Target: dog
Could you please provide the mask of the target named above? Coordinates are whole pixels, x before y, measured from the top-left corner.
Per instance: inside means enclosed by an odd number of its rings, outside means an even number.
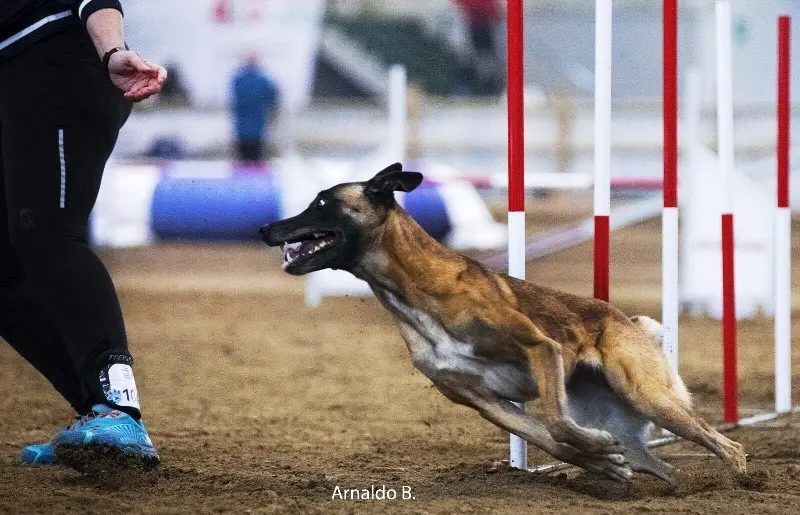
[[[621,482],[630,481],[634,471],[650,474],[673,484],[677,478],[673,467],[650,453],[647,444],[654,424],[709,449],[737,472],[746,473],[744,446],[723,436],[693,412],[688,391],[660,348],[661,324],[647,317],[629,317],[605,301],[577,296],[498,273],[443,246],[427,234],[395,200],[395,191],[412,192],[423,180],[421,173],[405,171],[396,162],[365,182],[343,183],[321,192],[301,214],[260,228],[262,239],[269,246],[283,246],[283,270],[295,276],[327,268],[345,270],[368,283],[377,298],[392,315],[409,350],[414,365],[451,401],[474,408],[483,418],[537,446],[555,458]],[[540,421],[515,405],[538,398],[542,401]]]

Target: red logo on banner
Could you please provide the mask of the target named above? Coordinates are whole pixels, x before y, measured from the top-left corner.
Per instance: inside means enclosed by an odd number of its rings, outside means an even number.
[[[219,24],[223,23],[227,23],[231,21],[233,16],[233,8],[231,0],[218,0],[215,5],[214,10],[214,21]]]

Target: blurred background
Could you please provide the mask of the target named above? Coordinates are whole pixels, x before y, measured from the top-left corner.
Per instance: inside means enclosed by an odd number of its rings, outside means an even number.
[[[151,102],[140,106],[125,128],[118,147],[119,157],[138,158],[157,152],[153,143],[162,138],[175,138],[185,158],[218,159],[234,157],[231,81],[238,68],[252,55],[279,91],[266,139],[274,156],[294,151],[303,156],[359,156],[374,150],[385,136],[389,66],[404,64],[411,88],[408,157],[435,158],[458,164],[466,171],[497,171],[505,167],[505,2],[490,0],[269,0],[141,0],[126,7],[126,36],[133,46],[157,62],[169,64],[172,88]],[[570,171],[591,165],[594,34],[594,2],[583,0],[529,0],[525,2],[525,71],[530,169],[540,171]],[[613,72],[615,168],[651,174],[660,171],[661,61],[661,2],[649,0],[615,0]],[[734,66],[739,148],[743,159],[772,154],[774,142],[770,131],[752,128],[753,123],[772,128],[775,92],[775,17],[781,13],[800,15],[800,4],[791,0],[734,0]],[[692,68],[700,75],[702,101],[710,108],[714,100],[713,0],[681,1],[679,66],[683,80]],[[713,142],[713,122],[700,135],[708,143]],[[630,164],[634,157],[648,158],[641,164]],[[794,86],[800,85],[800,76],[794,72]]]
[[[429,232],[446,244],[477,255],[500,269],[504,267],[507,142],[505,75],[505,2],[492,0],[142,0],[126,5],[126,39],[144,56],[167,67],[170,75],[161,95],[137,105],[120,135],[94,215],[93,232],[97,246],[115,248],[179,242],[255,242],[259,225],[299,212],[320,189],[345,180],[362,180],[395,160],[424,173],[429,182],[407,198],[407,208]],[[529,208],[537,211],[528,224],[533,259],[588,241],[592,235],[580,225],[590,213],[593,164],[594,2],[583,0],[526,0],[525,9],[525,141]],[[658,218],[662,167],[662,1],[616,0],[614,4],[611,141],[614,214],[621,227]],[[739,173],[737,209],[757,209],[744,217],[762,222],[738,232],[744,245],[768,247],[775,182],[776,17],[780,14],[800,15],[800,3],[792,0],[733,0],[733,36],[736,162]],[[687,0],[679,3],[679,76],[682,206],[711,208],[716,145],[714,0]],[[705,237],[715,241],[716,217],[706,211]],[[743,256],[743,267],[769,269],[769,262],[750,262]],[[687,296],[684,305],[713,302]],[[791,76],[795,90],[800,84],[797,66]],[[772,289],[759,285],[761,297],[768,298]],[[800,43],[800,30],[794,27],[794,44]],[[797,155],[798,133],[792,137]],[[683,275],[687,286],[696,279]],[[794,199],[800,192],[794,180]]]

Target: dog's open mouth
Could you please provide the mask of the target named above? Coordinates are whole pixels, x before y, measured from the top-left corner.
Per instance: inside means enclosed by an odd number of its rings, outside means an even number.
[[[339,242],[336,233],[324,231],[322,232],[315,232],[294,240],[285,242],[282,246],[284,254],[284,261],[282,266],[284,269],[291,265],[296,264],[324,250],[334,246]]]

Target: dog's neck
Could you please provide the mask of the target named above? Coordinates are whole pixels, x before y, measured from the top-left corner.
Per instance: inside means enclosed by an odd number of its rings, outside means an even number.
[[[368,282],[374,290],[386,290],[405,299],[410,303],[419,305],[420,300],[440,297],[448,294],[454,283],[449,277],[458,273],[463,266],[463,262],[456,253],[440,244],[425,231],[406,211],[398,206],[390,210],[384,223],[370,248],[359,261],[359,265],[350,272]]]

